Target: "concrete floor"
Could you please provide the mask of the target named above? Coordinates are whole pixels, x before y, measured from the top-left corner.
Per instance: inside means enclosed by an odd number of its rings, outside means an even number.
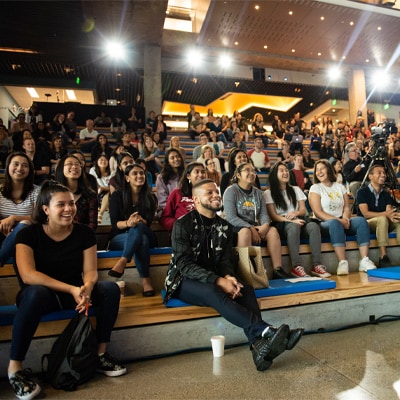
[[[123,377],[109,378],[98,375],[95,379],[82,386],[75,392],[58,391],[46,385],[42,386],[45,398],[50,399],[175,399],[267,399],[282,400],[287,399],[306,400],[321,399],[354,400],[379,399],[385,400],[400,399],[400,320],[330,333],[305,335],[295,349],[286,352],[276,359],[272,367],[267,372],[257,372],[247,346],[226,349],[223,357],[214,359],[210,350],[127,364],[129,373]],[[10,399],[14,397],[7,381],[3,380],[0,383],[0,399]]]

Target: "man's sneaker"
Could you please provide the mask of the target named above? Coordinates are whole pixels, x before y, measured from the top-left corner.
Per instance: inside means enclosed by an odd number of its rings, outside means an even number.
[[[288,325],[283,324],[278,328],[270,327],[263,332],[262,336],[258,338],[253,342],[251,347],[253,359],[254,362],[258,371],[266,371],[272,364],[274,359],[280,354],[285,351],[288,341],[289,329]]]
[[[393,266],[391,262],[391,261],[387,255],[384,255],[383,257],[379,259],[378,266],[380,268],[392,267]]]
[[[337,271],[337,275],[347,275],[349,274],[349,270],[348,261],[346,260],[341,260],[338,265]]]
[[[12,387],[17,398],[21,400],[29,400],[33,399],[41,392],[41,388],[34,380],[32,376],[32,371],[29,369],[23,369],[25,370],[18,371],[14,373],[9,377],[9,381]]]
[[[311,269],[311,275],[316,276],[322,278],[327,278],[331,276],[331,274],[330,273],[326,271],[326,267],[324,265],[320,264],[316,265]]]
[[[372,270],[377,268],[375,264],[366,256],[359,262],[359,271],[362,272],[367,272],[368,270]]]
[[[107,352],[100,356],[99,357],[99,364],[97,368],[97,372],[103,374],[107,376],[114,377],[120,376],[126,374],[127,370],[126,367],[121,364],[109,354]]]
[[[304,268],[300,265],[296,265],[298,266],[293,267],[291,271],[291,275],[298,278],[309,277],[309,275],[305,272]]]

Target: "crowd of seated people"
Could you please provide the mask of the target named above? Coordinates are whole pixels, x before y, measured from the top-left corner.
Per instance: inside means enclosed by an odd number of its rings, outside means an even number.
[[[33,105],[27,114],[20,112],[9,130],[0,124],[1,144],[1,158],[4,167],[6,158],[11,151],[22,150],[34,164],[34,183],[39,185],[49,177],[55,177],[73,190],[79,206],[77,215],[85,215],[79,209],[84,205],[91,215],[80,218],[95,230],[108,206],[107,199],[110,185],[112,191],[121,186],[123,182],[117,173],[122,167],[117,161],[120,153],[130,153],[133,162],[142,157],[149,182],[154,183],[158,199],[158,215],[163,224],[167,217],[162,214],[170,199],[176,199],[175,190],[182,191],[182,185],[192,171],[183,173],[188,157],[177,136],[172,137],[164,159],[159,158],[167,130],[163,117],[150,111],[146,124],[147,130],[141,137],[141,143],[136,133],[131,133],[125,129],[130,125],[117,115],[111,120],[103,115],[95,119],[88,118],[78,138],[74,112],[57,113],[49,123],[45,122],[39,110]],[[362,163],[362,155],[367,149],[373,123],[365,127],[359,119],[352,127],[346,120],[337,122],[336,127],[332,120],[314,118],[309,131],[305,129],[304,123],[297,114],[285,125],[276,115],[272,124],[273,131],[267,133],[262,115],[255,115],[251,133],[248,129],[249,124],[236,111],[233,116],[215,116],[211,108],[203,118],[192,105],[188,117],[188,132],[191,137],[194,129],[198,133],[200,143],[192,152],[194,160],[203,163],[205,176],[217,183],[222,195],[230,185],[236,169],[241,163],[250,161],[257,172],[268,173],[275,160],[270,159],[264,140],[272,138],[279,139],[277,160],[285,164],[289,171],[290,185],[301,189],[306,195],[312,184],[308,170],[312,170],[318,159],[326,159],[332,164],[335,181],[343,186],[341,190],[355,198],[368,167]],[[92,174],[97,181],[89,183],[85,160],[65,159],[72,145],[77,145],[86,153],[86,145],[90,145]],[[389,158],[395,167],[400,153],[400,140],[396,134],[392,134],[388,147]],[[95,131],[97,126],[109,126],[111,135],[121,144],[111,148],[107,135]],[[312,201],[306,200],[309,215],[315,211],[315,194]],[[189,185],[184,185],[184,198],[190,198],[190,187],[192,183],[189,179]],[[180,207],[176,204],[167,208],[175,221],[175,208]],[[256,174],[254,184],[260,189],[260,177]],[[85,184],[92,188],[97,197],[95,202],[93,193],[84,188]],[[253,133],[254,144],[245,141]],[[165,228],[170,232],[173,226],[168,222]],[[230,147],[237,151],[227,153]],[[78,185],[79,179],[86,181]],[[107,165],[104,169],[99,163]]]
[[[145,297],[154,296],[155,292],[150,275],[150,249],[158,244],[151,228],[153,221],[158,221],[169,234],[173,234],[175,222],[199,206],[205,210],[211,206],[194,199],[193,188],[206,178],[217,185],[219,200],[223,207],[221,217],[232,225],[234,244],[239,247],[265,244],[270,255],[274,278],[306,278],[309,274],[324,278],[329,277],[335,268],[337,275],[348,275],[349,266],[346,256],[346,235],[356,235],[360,255],[359,271],[364,272],[377,267],[369,257],[370,233],[376,233],[380,252],[378,267],[392,266],[386,251],[389,231],[395,231],[400,244],[400,216],[384,188],[386,172],[382,165],[371,168],[363,164],[362,151],[368,151],[372,126],[365,127],[360,120],[353,126],[342,120],[335,126],[332,120],[315,119],[309,132],[297,114],[286,126],[277,118],[272,126],[277,130],[265,135],[263,119],[258,115],[253,124],[253,144],[248,141],[250,133],[238,112],[231,118],[226,116],[216,117],[210,109],[203,119],[193,105],[188,115],[189,137],[199,136],[199,145],[193,149],[193,162],[187,163],[189,156],[181,145],[178,135],[171,137],[167,150],[160,146],[167,140],[167,130],[163,118],[151,112],[146,122],[147,130],[140,137],[126,130],[128,125],[118,116],[109,122],[110,134],[117,142],[115,147],[110,146],[108,135],[95,131],[96,123],[89,118],[78,139],[73,115],[58,113],[48,127],[34,106],[27,116],[19,114],[10,132],[0,124],[0,150],[5,171],[5,182],[0,192],[0,266],[15,254],[16,242],[28,246],[37,245],[18,233],[32,224],[32,213],[39,199],[50,217],[47,221],[36,216],[33,221],[44,226],[43,230],[51,239],[55,232],[45,227],[54,217],[51,201],[52,197],[70,198],[72,211],[67,217],[95,232],[105,212],[109,210],[111,223],[109,249],[122,251],[122,255],[109,272],[111,278],[121,279],[128,263],[134,257]],[[338,262],[337,266],[324,266],[321,259],[321,240],[325,237],[331,241]],[[400,157],[400,138],[393,134],[388,145],[389,158],[394,166]],[[312,265],[303,266],[299,254],[300,241],[303,237],[309,239]],[[282,266],[281,241],[287,241],[291,267]],[[21,363],[11,362],[10,377],[14,385],[23,378],[17,373]],[[269,157],[271,138],[279,138],[278,157]],[[269,173],[269,189],[261,188],[260,177]],[[52,177],[60,186],[53,190],[45,181]],[[40,185],[49,192],[50,198],[39,197]],[[30,284],[30,280],[24,277],[30,271],[21,261],[23,278]],[[80,150],[91,155],[91,169],[87,168],[85,155]],[[351,197],[358,202],[353,212],[350,206]],[[367,172],[369,185],[360,186]],[[116,362],[114,367],[123,373],[125,369]]]

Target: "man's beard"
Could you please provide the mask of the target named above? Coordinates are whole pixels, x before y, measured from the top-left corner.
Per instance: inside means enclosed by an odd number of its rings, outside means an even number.
[[[218,212],[216,211],[220,211],[222,208],[222,204],[220,201],[220,205],[217,207],[213,207],[212,205],[201,202],[202,207],[208,210]]]

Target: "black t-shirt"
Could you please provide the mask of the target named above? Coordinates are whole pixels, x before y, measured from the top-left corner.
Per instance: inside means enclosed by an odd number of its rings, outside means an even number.
[[[21,243],[33,248],[36,270],[62,282],[76,286],[82,286],[83,258],[83,251],[89,248],[96,244],[96,237],[94,231],[85,225],[74,223],[72,232],[68,237],[58,243],[51,238],[44,232],[42,224],[33,224],[21,230],[16,237],[16,244]]]

